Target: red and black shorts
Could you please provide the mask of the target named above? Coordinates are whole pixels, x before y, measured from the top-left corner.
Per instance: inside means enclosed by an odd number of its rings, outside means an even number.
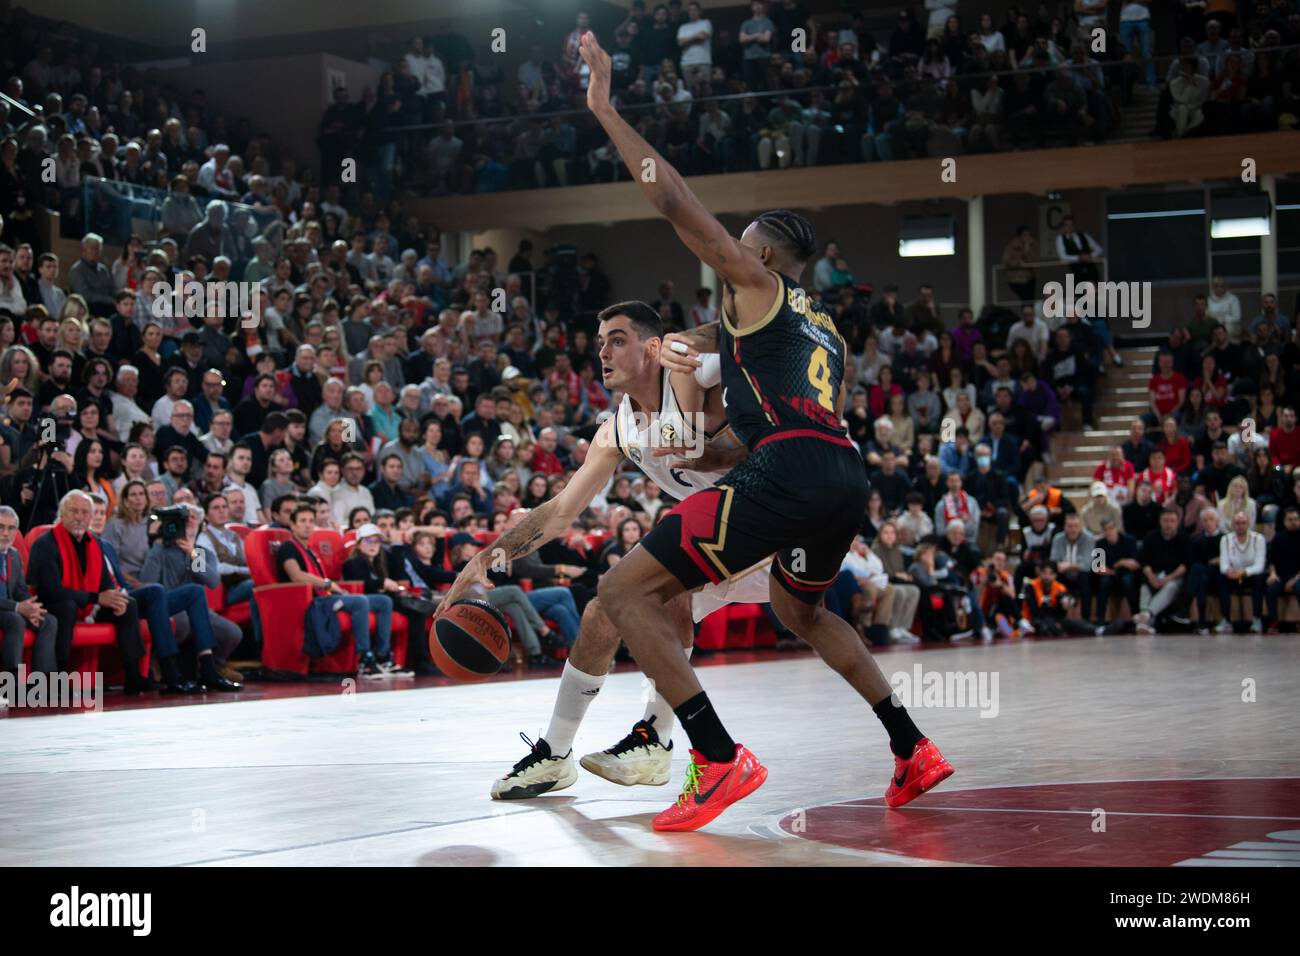
[[[869,491],[863,462],[851,444],[806,433],[779,433],[757,443],[748,458],[721,479],[715,487],[695,493],[673,509],[640,543],[688,590],[724,580],[775,554],[771,576],[790,593],[807,604],[816,604],[839,573],[841,563],[859,529]]]

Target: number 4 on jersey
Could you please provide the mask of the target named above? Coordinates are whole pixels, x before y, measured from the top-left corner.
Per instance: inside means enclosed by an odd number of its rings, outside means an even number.
[[[825,348],[819,347],[811,353],[808,369],[808,378],[810,383],[818,393],[819,404],[828,410],[833,411],[833,389],[828,362],[828,354]]]

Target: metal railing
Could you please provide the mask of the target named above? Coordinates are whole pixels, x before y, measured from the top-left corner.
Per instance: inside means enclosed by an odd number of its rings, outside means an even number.
[[[1028,269],[1034,272],[1033,280],[1036,290],[1031,299],[1041,299],[1043,282],[1058,281],[1064,283],[1066,275],[1073,264],[1057,259],[1022,263],[1019,267],[1006,267],[999,263],[993,264],[990,269],[989,302],[994,305],[1005,306],[1016,306],[1021,304],[1024,300],[1017,296],[1002,298],[1003,291],[1012,292],[1005,278],[1006,272],[1015,269]],[[1108,261],[1104,256],[1091,261],[1100,268],[1100,281],[1106,281],[1108,273]]]

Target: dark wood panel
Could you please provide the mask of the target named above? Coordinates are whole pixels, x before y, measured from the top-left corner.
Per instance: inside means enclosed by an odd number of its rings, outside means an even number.
[[[716,213],[738,213],[785,206],[804,208],[1086,188],[1114,188],[1128,185],[1238,178],[1244,157],[1256,160],[1258,175],[1300,172],[1300,131],[1183,141],[1149,142],[958,157],[956,183],[942,183],[940,158],[692,177],[688,182],[707,207]],[[652,218],[656,215],[632,182],[419,200],[420,215],[449,231],[478,230],[503,225],[538,229],[582,223],[617,222]]]

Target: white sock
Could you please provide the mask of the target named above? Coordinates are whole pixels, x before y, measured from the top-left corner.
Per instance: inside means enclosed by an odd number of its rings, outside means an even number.
[[[662,695],[656,691],[653,699],[648,701],[642,720],[649,721],[653,720],[653,725],[660,741],[666,747],[670,743],[675,726],[675,712]],[[689,660],[693,651],[693,646],[684,650],[685,657]]]
[[[570,661],[566,661],[562,672],[560,685],[549,726],[544,736],[553,756],[562,757],[570,752],[574,738],[588,707],[601,688],[605,680],[605,675],[597,676],[589,675],[575,667]]]

